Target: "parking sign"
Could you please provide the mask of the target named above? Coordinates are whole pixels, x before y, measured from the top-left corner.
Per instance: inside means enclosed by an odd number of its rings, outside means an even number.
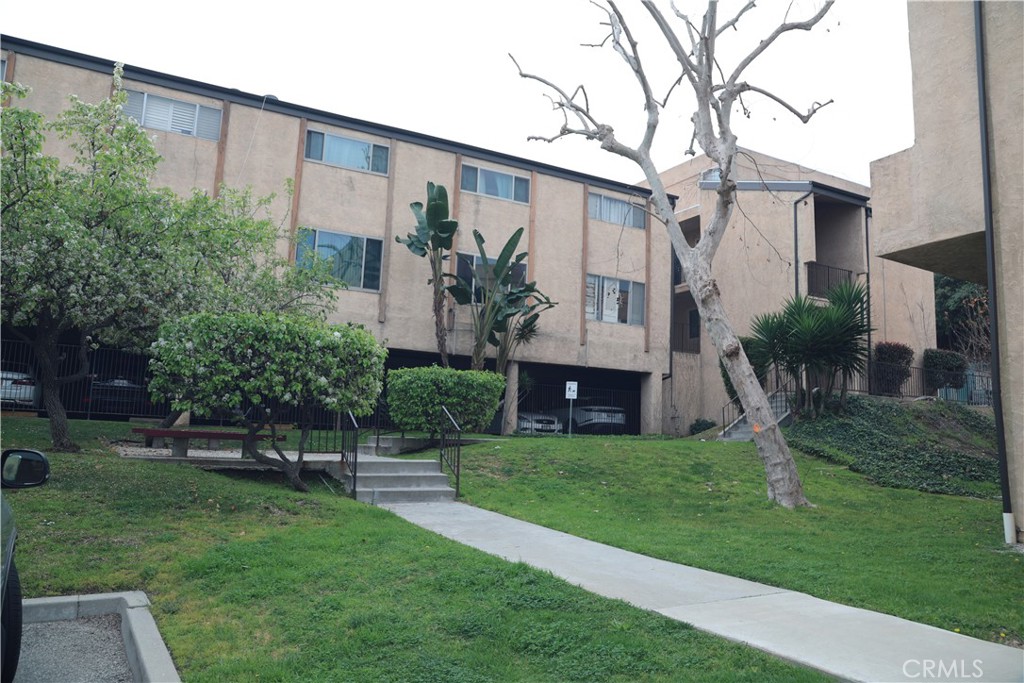
[[[566,381],[565,399],[573,400],[577,398],[577,381]]]

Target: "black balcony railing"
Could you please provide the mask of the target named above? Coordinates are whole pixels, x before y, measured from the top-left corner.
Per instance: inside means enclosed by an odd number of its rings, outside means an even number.
[[[837,285],[855,281],[856,277],[852,271],[815,262],[807,262],[807,292],[809,296],[820,297],[824,298],[831,289]]]

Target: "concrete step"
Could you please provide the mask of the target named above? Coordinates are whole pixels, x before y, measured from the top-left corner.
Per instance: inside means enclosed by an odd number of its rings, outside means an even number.
[[[439,488],[397,488],[365,489],[360,486],[356,497],[358,501],[376,505],[388,503],[439,502],[455,500],[455,490],[449,487]]]
[[[448,486],[448,479],[447,475],[437,472],[425,474],[390,473],[370,474],[359,471],[357,479],[357,489],[365,489],[398,488],[402,489],[415,488],[434,488]]]
[[[440,462],[436,460],[404,460],[385,458],[379,458],[371,456],[359,456],[357,464],[357,473],[359,477],[372,474],[431,474],[440,472]]]
[[[380,436],[378,446],[378,438],[371,436],[369,442],[359,444],[359,455],[380,456],[396,455],[421,450],[427,447],[431,444],[430,439],[393,436]]]
[[[357,463],[356,500],[373,504],[451,501],[455,496],[455,491],[448,484],[448,476],[442,472],[439,460],[413,460],[361,455]],[[352,490],[352,478],[346,473],[343,480],[347,489]]]

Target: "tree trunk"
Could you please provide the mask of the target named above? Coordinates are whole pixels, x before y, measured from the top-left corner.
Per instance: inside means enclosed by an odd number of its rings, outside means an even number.
[[[506,367],[506,386],[503,404],[502,414],[501,435],[509,435],[515,433],[518,426],[518,419],[519,371],[518,362],[510,361]]]
[[[447,349],[447,322],[445,312],[446,291],[443,286],[443,264],[440,260],[440,254],[437,259],[431,263],[434,290],[433,297],[433,312],[435,323],[435,333],[438,350],[441,358],[441,366],[446,368],[450,366]]]
[[[81,448],[70,438],[70,429],[66,411],[61,401],[58,378],[59,354],[55,335],[44,335],[33,340],[32,347],[39,365],[40,377],[42,384],[42,400],[49,420],[52,446],[55,451],[76,452]]]
[[[159,423],[159,428],[164,429],[173,427],[181,416],[183,415],[184,411],[178,410],[173,410]]]
[[[295,490],[302,492],[308,492],[309,488],[302,480],[300,476],[301,468],[301,462],[292,462],[283,457],[271,457],[259,450],[256,438],[252,437],[243,441],[243,448],[246,454],[257,462],[277,468],[284,474]]]
[[[810,505],[804,493],[796,467],[776,420],[772,408],[726,315],[717,284],[711,276],[709,265],[692,258],[687,278],[707,330],[724,364],[754,432],[754,441],[766,472],[768,498],[787,508]]]

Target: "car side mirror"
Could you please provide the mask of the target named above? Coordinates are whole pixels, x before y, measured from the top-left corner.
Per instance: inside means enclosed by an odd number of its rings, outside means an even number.
[[[3,451],[0,468],[3,488],[27,488],[42,485],[48,480],[50,473],[50,468],[48,460],[44,454],[38,451],[26,449],[9,449]]]

